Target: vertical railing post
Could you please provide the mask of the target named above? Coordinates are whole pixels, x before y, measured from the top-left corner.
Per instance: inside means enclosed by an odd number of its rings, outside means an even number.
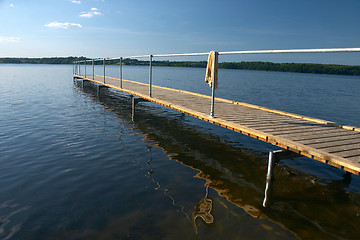
[[[92,59],[92,78],[94,81],[94,74],[95,76],[94,72],[95,74],[94,67],[94,59]]]
[[[86,79],[86,70],[87,60],[85,58],[84,65],[84,73]]]
[[[212,69],[213,69],[212,76],[213,81],[212,86],[212,93],[211,104],[210,117],[212,118],[214,117],[214,113],[215,97],[215,88],[217,84],[218,79],[217,78],[218,56],[218,52],[215,52],[213,64]]]
[[[81,60],[79,63],[79,75],[81,75]]]
[[[153,55],[150,55],[149,58],[149,97],[152,98],[152,61]]]
[[[120,76],[120,88],[122,88],[122,57],[120,57],[120,74],[119,72]]]
[[[104,72],[104,80],[103,78],[104,81],[104,85],[105,83],[105,73],[106,75],[105,68],[105,57],[103,60],[103,66],[104,70],[103,68]]]

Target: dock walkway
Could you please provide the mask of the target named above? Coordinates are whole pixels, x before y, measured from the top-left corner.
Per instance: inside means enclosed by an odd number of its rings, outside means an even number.
[[[360,129],[356,127],[342,126],[332,122],[280,111],[249,104],[219,98],[215,98],[215,118],[209,116],[211,97],[204,95],[186,91],[157,86],[152,85],[152,97],[149,96],[149,84],[141,83],[128,80],[122,80],[122,88],[120,88],[120,79],[116,78],[93,75],[87,76],[74,74],[74,78],[86,80],[127,93],[195,117],[221,126],[257,139],[273,144],[301,155],[306,156],[330,165],[358,175],[360,174]]]

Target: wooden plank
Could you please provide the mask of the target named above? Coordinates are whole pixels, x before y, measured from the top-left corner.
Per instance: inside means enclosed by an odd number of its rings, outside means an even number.
[[[353,150],[338,152],[336,152],[336,156],[337,155],[343,158],[348,158],[349,160],[349,157],[358,156],[360,156],[360,150],[358,149],[354,150]]]
[[[357,156],[345,157],[345,158],[349,160],[356,161],[360,164],[360,155],[355,155]]]
[[[249,121],[242,121],[243,123],[248,125],[249,126],[262,126],[267,127],[265,126],[270,126],[270,127],[275,125],[278,126],[296,126],[303,125],[303,123],[295,121],[291,121],[290,119],[283,120],[279,120],[269,119],[270,120],[262,121],[255,120]]]
[[[320,148],[324,151],[328,151],[326,152],[333,153],[340,152],[354,150],[359,150],[359,154],[360,152],[360,145],[359,143],[355,143],[353,144],[345,145],[335,146],[331,146]]]
[[[255,118],[251,118],[245,119],[241,118],[234,120],[237,122],[249,125],[266,124],[275,124],[281,122],[288,121],[286,120],[282,120],[271,118],[261,118],[253,117]]]
[[[332,147],[342,146],[356,144],[360,144],[360,138],[353,138],[355,139],[350,139],[338,141],[325,142],[310,144],[306,144],[308,145],[315,148],[322,149]]]
[[[253,125],[252,127],[259,130],[273,131],[290,131],[300,129],[310,129],[317,128],[315,129],[322,128],[322,126],[320,125],[308,125],[310,126],[305,125],[301,125],[285,124],[274,124],[270,125],[264,125],[266,126],[260,125]]]
[[[338,131],[341,129],[330,129],[323,133],[317,133],[315,136],[314,134],[310,134],[307,132],[302,133],[284,134],[279,134],[279,136],[286,138],[288,138],[294,141],[310,140],[319,139],[326,139],[332,137],[345,136],[352,135],[356,135],[359,133],[351,132],[345,133],[341,131]]]
[[[266,131],[274,135],[282,135],[280,136],[286,135],[302,133],[309,133],[307,134],[311,136],[317,133],[314,132],[326,132],[326,130],[324,127],[314,126],[310,126],[308,127],[302,127],[285,129],[281,130],[271,129],[266,129]]]
[[[277,120],[279,119],[275,119],[264,122],[260,121],[259,122],[253,121],[249,121],[249,123],[246,123],[250,126],[251,125],[257,125],[259,123],[263,125],[264,126],[270,126],[274,124],[280,125],[303,125],[308,124],[308,122],[300,121],[296,119],[285,119]]]
[[[360,134],[348,135],[348,134],[344,136],[337,136],[321,138],[312,139],[304,140],[298,140],[303,144],[308,145],[320,143],[320,144],[330,142],[340,142],[345,141],[351,139],[358,139],[360,138]]]

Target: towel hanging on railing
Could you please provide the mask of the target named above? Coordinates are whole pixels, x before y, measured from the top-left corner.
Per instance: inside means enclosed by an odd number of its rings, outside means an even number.
[[[207,66],[206,71],[205,82],[209,84],[210,87],[212,87],[214,83],[215,90],[216,89],[218,88],[218,53],[214,51],[212,51],[209,53]]]

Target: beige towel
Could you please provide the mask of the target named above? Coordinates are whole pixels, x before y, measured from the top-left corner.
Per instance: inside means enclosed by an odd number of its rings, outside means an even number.
[[[218,87],[218,63],[217,54],[215,51],[211,51],[209,54],[207,66],[206,71],[205,82],[209,84],[210,87],[212,87],[215,82],[215,89],[219,88]]]

